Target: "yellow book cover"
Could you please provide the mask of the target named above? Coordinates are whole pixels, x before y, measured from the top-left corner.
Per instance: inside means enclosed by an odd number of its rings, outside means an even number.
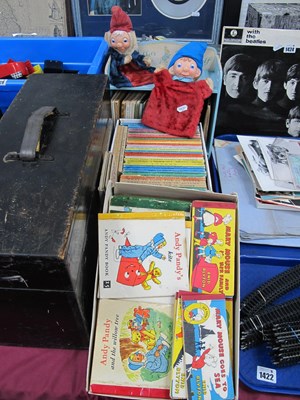
[[[190,263],[190,290],[197,291],[201,293],[220,293],[229,296],[234,296],[235,257],[236,239],[236,203],[231,202],[213,201],[197,201],[192,202],[192,227],[191,240]]]
[[[175,300],[174,311],[173,339],[172,346],[172,361],[171,378],[170,397],[174,399],[183,399],[187,398],[187,390],[185,382],[186,378],[186,373],[184,360],[183,341],[182,318],[182,309],[181,298],[177,292]]]

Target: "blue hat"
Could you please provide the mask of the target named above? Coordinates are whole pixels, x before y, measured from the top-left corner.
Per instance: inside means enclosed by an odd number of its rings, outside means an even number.
[[[203,63],[203,57],[205,52],[207,48],[207,43],[205,42],[191,42],[181,48],[173,57],[170,62],[168,68],[169,68],[174,65],[174,64],[179,58],[186,57],[192,58],[196,63],[199,69],[202,71]]]
[[[165,240],[163,233],[159,233],[155,235],[153,239],[153,242],[155,246],[157,246],[163,243]]]

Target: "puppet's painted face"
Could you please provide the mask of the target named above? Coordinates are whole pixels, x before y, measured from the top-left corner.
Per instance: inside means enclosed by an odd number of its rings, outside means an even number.
[[[197,79],[201,74],[201,72],[196,63],[192,58],[186,57],[182,57],[177,60],[174,64],[171,71],[170,72],[174,75],[178,77],[183,77]]]
[[[120,53],[124,53],[128,50],[131,45],[131,40],[130,36],[128,32],[122,31],[116,31],[111,34],[111,36],[110,43],[111,47]]]

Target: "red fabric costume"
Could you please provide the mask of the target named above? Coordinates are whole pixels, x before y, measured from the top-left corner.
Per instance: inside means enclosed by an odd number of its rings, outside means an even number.
[[[148,126],[163,132],[179,136],[193,137],[195,135],[204,103],[204,100],[209,97],[213,92],[205,80],[201,80],[192,82],[181,82],[173,79],[167,68],[154,74],[154,82],[155,86],[151,93],[142,117],[142,123]]]

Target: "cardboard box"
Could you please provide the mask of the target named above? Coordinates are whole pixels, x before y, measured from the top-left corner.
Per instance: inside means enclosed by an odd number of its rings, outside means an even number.
[[[115,146],[117,146],[116,132],[117,132],[119,125],[126,125],[126,123],[139,123],[142,121],[139,119],[124,119],[120,118],[122,119],[117,120],[112,140],[111,148],[107,153],[102,167],[99,185],[99,194],[102,203],[105,196],[105,191],[107,183],[110,181],[109,185],[114,185],[118,178],[118,174],[116,170],[118,161],[114,159],[113,154]],[[199,129],[203,146],[203,150],[205,166],[207,174],[206,179],[207,190],[212,191],[212,183],[210,170],[207,152],[205,145],[205,141],[203,133],[202,125],[200,123]],[[104,204],[104,210],[106,207]],[[183,139],[190,140],[185,138]],[[119,150],[117,153],[119,154]],[[177,138],[180,139],[180,137]]]
[[[111,185],[107,185],[103,211],[107,212],[106,206],[112,194],[135,195],[153,196],[159,198],[166,198],[193,201],[191,200],[198,200],[229,201],[231,202],[238,203],[237,195],[233,194],[230,195],[214,193],[209,191],[205,192],[201,192],[196,190],[178,189],[174,188],[122,183],[116,182],[113,188]],[[238,219],[237,217],[236,228],[236,242],[237,244],[235,252],[236,265],[235,278],[235,295],[233,300],[234,308],[234,327],[233,331],[234,336],[233,341],[233,371],[235,390],[235,399],[238,399],[239,375],[239,331],[240,319],[239,315],[240,305],[240,258],[238,228]],[[96,283],[95,288],[93,318],[90,342],[86,384],[86,389],[90,394],[90,378],[93,352],[97,307],[98,280],[96,277]]]

